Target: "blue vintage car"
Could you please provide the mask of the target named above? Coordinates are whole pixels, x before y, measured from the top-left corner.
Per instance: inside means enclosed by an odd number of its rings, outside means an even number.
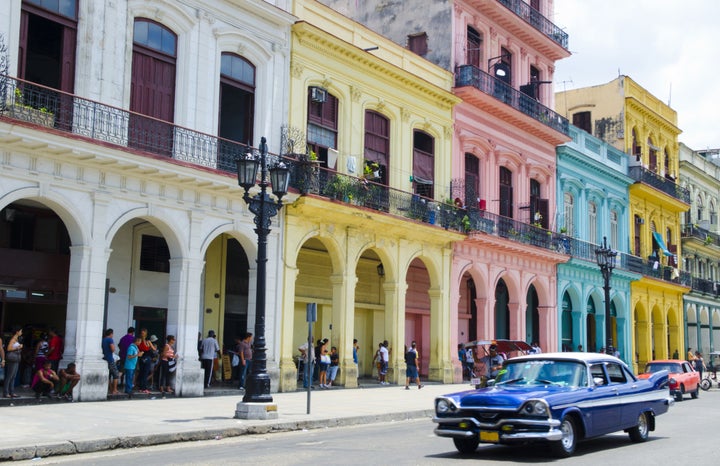
[[[503,368],[489,387],[450,394],[436,398],[434,422],[438,424],[434,432],[439,436],[452,438],[458,451],[465,453],[474,452],[480,443],[499,444],[513,444],[535,442],[548,442],[557,456],[567,457],[573,454],[578,441],[618,431],[626,431],[633,442],[644,442],[654,428],[656,416],[665,413],[674,402],[667,389],[668,371],[655,373],[645,380],[637,379],[623,361],[609,355],[594,353],[545,353],[512,358],[504,362]]]

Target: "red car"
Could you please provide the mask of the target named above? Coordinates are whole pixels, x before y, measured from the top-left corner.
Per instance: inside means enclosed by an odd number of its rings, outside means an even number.
[[[700,382],[700,376],[686,360],[680,360],[671,359],[667,360],[654,360],[647,363],[643,374],[639,374],[637,378],[648,378],[650,374],[662,370],[669,370],[669,384],[670,394],[674,396],[677,401],[682,401],[684,393],[690,393],[692,398],[695,399],[699,396]]]

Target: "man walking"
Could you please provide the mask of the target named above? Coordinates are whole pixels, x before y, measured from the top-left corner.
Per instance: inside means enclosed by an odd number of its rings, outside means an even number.
[[[405,389],[409,391],[409,384],[414,381],[417,383],[418,389],[424,388],[420,381],[419,374],[419,368],[418,364],[419,360],[419,357],[415,341],[413,341],[410,349],[406,352],[405,357],[406,367],[406,382]]]
[[[379,350],[381,358],[381,365],[379,373],[380,383],[382,385],[386,385],[390,384],[386,380],[387,370],[388,372],[389,359],[388,340],[384,340]]]
[[[205,388],[209,388],[213,378],[213,364],[215,357],[220,354],[220,350],[219,345],[215,337],[216,336],[214,331],[210,330],[207,337],[201,341],[200,348],[200,358],[202,367],[204,370],[204,384]]]

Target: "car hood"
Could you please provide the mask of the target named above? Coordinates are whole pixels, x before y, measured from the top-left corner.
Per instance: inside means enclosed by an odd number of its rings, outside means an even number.
[[[479,407],[518,409],[527,399],[536,399],[540,398],[545,399],[551,406],[554,398],[565,395],[569,392],[577,391],[577,388],[569,387],[547,386],[529,386],[507,385],[509,386],[492,387],[455,393],[445,396],[453,399],[464,408]]]

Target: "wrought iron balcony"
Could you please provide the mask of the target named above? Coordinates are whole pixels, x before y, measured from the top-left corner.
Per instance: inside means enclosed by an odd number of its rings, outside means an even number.
[[[455,83],[456,87],[471,86],[490,96],[505,103],[515,109],[553,129],[569,136],[569,125],[568,120],[549,108],[544,106],[534,98],[513,88],[513,87],[472,65],[461,65],[456,68]]]
[[[720,235],[698,226],[694,224],[686,224],[682,226],[681,234],[683,238],[693,238],[698,240],[702,242],[706,245],[713,245],[720,246]]]
[[[633,166],[629,168],[629,176],[636,181],[646,184],[655,188],[687,204],[690,204],[690,194],[688,189],[682,187],[673,181],[657,174],[641,166]]]
[[[125,110],[0,74],[0,115],[17,120],[50,128],[125,148],[136,150],[230,173],[236,173],[235,159],[248,151],[248,146]]]
[[[692,277],[691,284],[692,291],[710,295],[717,297],[720,296],[720,283],[705,279],[694,277]]]
[[[564,48],[568,49],[568,34],[546,18],[538,11],[533,8],[523,0],[499,0],[497,1],[526,21],[526,22]]]

